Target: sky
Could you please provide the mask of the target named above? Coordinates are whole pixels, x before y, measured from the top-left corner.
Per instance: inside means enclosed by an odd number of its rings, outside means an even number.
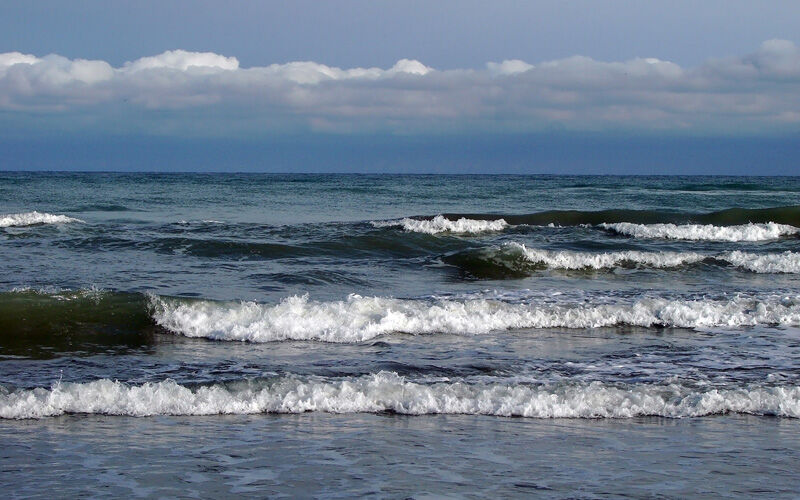
[[[0,169],[328,172],[610,173],[800,174],[800,2],[595,0],[591,1],[292,1],[40,1],[0,3]]]

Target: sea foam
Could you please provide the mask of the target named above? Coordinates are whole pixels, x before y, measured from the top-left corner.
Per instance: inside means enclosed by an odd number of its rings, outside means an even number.
[[[473,414],[546,418],[630,418],[639,416],[690,417],[730,413],[800,417],[800,386],[773,387],[752,385],[739,388],[707,388],[699,390],[678,383],[613,385],[598,382],[555,385],[527,385],[504,379],[474,383],[458,379],[432,383],[419,383],[390,371],[357,377],[335,378],[284,376],[266,380],[210,385],[192,389],[170,380],[140,385],[131,385],[105,379],[84,383],[60,383],[49,389],[42,388],[0,393],[0,418],[23,419],[62,415],[68,413],[142,416],[325,412],[333,413],[392,412],[411,415],[432,414]]]
[[[757,254],[738,251],[732,251],[721,254],[717,258],[726,261],[735,266],[757,273],[800,273],[800,253],[788,251],[781,253]]]
[[[43,224],[54,224],[78,222],[83,222],[82,220],[62,215],[56,215],[34,211],[25,213],[9,214],[0,216],[0,227],[12,227],[27,226]]]
[[[615,268],[625,264],[657,268],[669,268],[696,263],[708,259],[714,259],[756,273],[800,273],[800,253],[788,251],[780,253],[754,253],[738,251],[725,252],[716,254],[705,254],[694,252],[661,251],[657,252],[633,251],[620,251],[595,253],[563,250],[559,251],[531,248],[519,243],[511,242],[504,246],[513,253],[519,253],[529,262],[543,265],[548,268],[572,270],[585,269],[604,269]]]
[[[510,225],[503,219],[495,220],[477,220],[462,218],[455,220],[448,219],[441,215],[437,216],[429,220],[407,218],[391,221],[376,221],[372,222],[373,226],[378,227],[393,227],[398,226],[409,232],[416,232],[430,234],[434,234],[446,232],[454,233],[474,234],[484,232],[501,231]]]
[[[718,241],[736,242],[741,241],[762,241],[775,239],[800,233],[800,228],[789,225],[771,222],[767,223],[751,223],[734,226],[725,226],[690,224],[681,225],[671,224],[637,224],[626,222],[619,223],[600,223],[598,227],[624,235],[636,238],[659,239],[670,239]]]
[[[565,302],[547,303],[542,302],[514,303],[491,299],[452,299],[414,300],[350,295],[346,300],[323,302],[309,300],[308,296],[291,296],[274,305],[247,302],[192,301],[150,296],[151,315],[156,323],[169,331],[191,337],[201,337],[218,340],[264,342],[284,340],[315,340],[329,342],[361,342],[391,333],[426,334],[440,333],[470,335],[510,329],[537,328],[591,328],[625,325],[645,327],[678,327],[698,329],[720,327],[736,328],[759,325],[800,326],[800,296],[772,296],[761,298],[742,295],[726,299],[701,299],[691,300],[644,297],[632,302],[608,303]]]
[[[521,253],[528,262],[544,264],[547,268],[573,270],[589,268],[598,269],[614,268],[626,263],[658,268],[670,268],[697,262],[704,260],[707,256],[699,253],[691,252],[666,252],[622,251],[598,253],[571,251],[558,251],[530,248],[522,244],[513,242],[506,245],[511,250]]]

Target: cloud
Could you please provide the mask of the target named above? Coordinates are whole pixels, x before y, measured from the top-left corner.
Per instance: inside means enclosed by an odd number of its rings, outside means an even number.
[[[626,61],[604,62],[581,56],[532,64],[518,59],[487,63],[484,69],[435,70],[416,60],[402,59],[390,68],[337,68],[306,60],[244,69],[234,56],[176,50],[138,59],[115,68],[104,62],[49,55],[42,58],[17,52],[0,54],[0,107],[21,123],[35,115],[38,126],[75,116],[76,122],[102,128],[113,118],[113,126],[124,131],[126,125],[165,134],[197,133],[217,135],[286,130],[316,130],[351,133],[381,131],[412,133],[451,131],[491,132],[556,130],[752,134],[770,134],[800,130],[800,49],[790,40],[768,40],[751,54],[707,61],[698,67],[688,68],[654,58],[638,58]]]
[[[173,50],[154,56],[141,58],[133,62],[126,63],[123,68],[124,71],[131,72],[163,68],[173,69],[181,71],[189,71],[190,69],[203,70],[235,70],[239,68],[239,61],[234,57],[226,57],[214,53],[206,52],[200,53],[181,50]]]
[[[426,66],[419,61],[406,59],[401,59],[387,72],[391,74],[395,74],[404,73],[416,75],[425,75],[432,71],[432,69]]]
[[[508,75],[522,73],[533,68],[534,66],[523,61],[515,59],[513,60],[505,60],[501,63],[491,62],[487,63],[487,69],[489,73],[496,76],[501,75]]]

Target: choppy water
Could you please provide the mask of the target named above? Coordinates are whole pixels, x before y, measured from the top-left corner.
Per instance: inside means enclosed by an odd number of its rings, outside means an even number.
[[[35,485],[61,488],[64,496],[89,492],[119,496],[254,494],[420,496],[431,494],[576,496],[797,495],[795,464],[800,445],[800,178],[205,175],[4,173],[0,175],[0,435],[3,446],[2,475],[19,496],[48,492]],[[92,482],[58,464],[81,463]]]

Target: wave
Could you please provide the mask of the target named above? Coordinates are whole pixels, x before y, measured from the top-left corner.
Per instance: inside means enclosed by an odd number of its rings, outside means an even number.
[[[97,290],[40,290],[20,289],[10,292],[0,293],[0,355],[24,356],[38,358],[50,358],[64,353],[121,351],[139,348],[151,343],[154,324],[148,313],[147,298],[139,294],[112,292]]]
[[[460,252],[443,257],[443,262],[457,267],[470,277],[486,279],[521,278],[541,269],[580,270],[590,269],[595,270],[623,267],[641,267],[670,268],[703,261],[707,256],[692,252],[663,252],[621,251],[598,253],[583,252],[563,250],[559,251],[530,248],[523,244],[511,242],[501,246]]]
[[[717,183],[698,183],[678,184],[667,188],[668,190],[698,192],[739,191],[781,191],[785,189],[785,186],[778,184],[773,186],[750,182],[723,182]],[[661,185],[658,189],[663,189]]]
[[[91,204],[87,204],[76,206],[69,211],[82,212],[92,212],[96,211],[105,212],[115,212],[138,211],[128,207],[124,205],[118,204],[95,203]]]
[[[294,259],[334,257],[349,260],[379,258],[392,258],[400,261],[428,256],[465,248],[469,243],[461,239],[432,237],[426,234],[370,231],[364,232],[357,229],[351,232],[339,231],[332,234],[321,234],[317,237],[307,237],[294,239],[271,236],[249,236],[244,238],[229,234],[219,235],[206,235],[186,234],[139,239],[134,236],[114,234],[97,234],[60,240],[55,243],[59,247],[116,251],[122,249],[149,250],[163,254],[180,254],[209,259],[261,260],[266,259]],[[205,227],[214,227],[211,223]]]
[[[567,210],[552,210],[529,214],[487,214],[445,213],[440,216],[450,220],[465,219],[488,221],[503,219],[510,225],[521,225],[544,226],[551,224],[559,226],[596,225],[603,223],[615,223],[628,222],[638,224],[670,223],[675,224],[697,224],[727,226],[772,222],[800,227],[800,205],[757,209],[734,208],[711,212],[682,212],[658,210],[638,210],[616,209],[593,211]]]
[[[217,302],[201,300],[194,301],[151,296],[151,313],[156,324],[174,333],[217,340],[263,342],[286,340],[313,340],[329,342],[360,342],[391,333],[424,334],[479,334],[510,329],[543,328],[593,328],[623,325],[646,327],[677,327],[697,329],[719,327],[740,327],[762,325],[800,326],[800,296],[773,296],[761,298],[742,295],[727,299],[703,299],[691,300],[644,297],[632,302],[592,304],[583,302],[545,303],[512,303],[490,299],[452,299],[414,300],[350,295],[346,300],[326,302],[311,301],[307,296],[291,296],[274,305],[251,302]]]
[[[517,278],[527,276],[540,269],[579,270],[595,270],[625,268],[672,268],[704,262],[735,266],[754,273],[800,273],[800,253],[788,251],[781,253],[762,254],[736,251],[713,254],[706,254],[694,252],[661,251],[655,252],[642,251],[586,252],[563,250],[550,250],[531,248],[517,242],[511,242],[499,247],[495,247],[463,251],[442,257],[444,262],[455,266],[471,277],[488,279]]]
[[[800,418],[800,386],[749,386],[738,388],[707,388],[699,390],[679,383],[614,385],[595,382],[586,384],[538,385],[523,384],[508,379],[474,383],[460,379],[429,383],[414,382],[391,371],[357,377],[334,378],[286,376],[190,388],[170,380],[140,385],[131,385],[106,379],[83,383],[60,383],[49,389],[40,388],[10,392],[0,389],[0,419],[27,419],[70,414],[94,414],[138,416],[327,412],[332,413],[369,413],[388,412],[412,415],[435,414],[471,414],[541,418],[629,418],[643,416],[678,418],[734,413]]]
[[[428,219],[421,219],[405,218],[400,220],[390,221],[372,221],[373,227],[402,227],[405,231],[429,234],[435,234],[444,232],[466,234],[475,234],[483,232],[497,231],[501,231],[509,225],[504,219],[488,220],[476,220],[465,218],[460,218],[452,220],[441,215]]]
[[[605,269],[623,266],[643,266],[657,268],[671,268],[702,261],[707,258],[704,254],[693,252],[680,252],[664,251],[656,252],[634,251],[621,251],[597,253],[570,251],[552,251],[525,247],[525,244],[512,243],[507,244],[509,248],[522,253],[527,261],[543,265],[548,268],[569,270],[588,269]]]
[[[623,326],[687,328],[691,329],[738,328],[763,325],[800,326],[800,295],[741,295],[715,298],[700,298],[643,296],[619,297],[603,295],[595,297],[543,296],[510,297],[480,294],[446,298],[440,297],[405,299],[351,295],[345,300],[315,301],[306,296],[291,296],[272,304],[244,301],[218,301],[99,291],[58,292],[54,293],[19,291],[0,294],[0,355],[50,357],[64,352],[113,350],[144,347],[152,343],[157,332],[224,341],[270,342],[287,340],[356,343],[395,333],[418,335],[442,334],[475,335],[514,329],[558,328],[577,329]]]
[[[33,211],[24,213],[10,214],[0,216],[0,228],[9,227],[15,227],[50,224],[57,224],[77,222],[85,222],[81,220],[63,215],[57,215]]]
[[[800,233],[800,228],[788,225],[771,222],[765,223],[751,223],[735,226],[722,226],[693,224],[677,225],[671,223],[663,224],[637,224],[626,222],[620,223],[602,223],[597,226],[623,235],[636,238],[659,239],[671,239],[738,242],[743,241],[762,241],[771,240]]]
[[[739,251],[733,251],[722,254],[719,258],[735,266],[757,273],[800,273],[800,253],[788,251],[782,253],[756,254]]]

